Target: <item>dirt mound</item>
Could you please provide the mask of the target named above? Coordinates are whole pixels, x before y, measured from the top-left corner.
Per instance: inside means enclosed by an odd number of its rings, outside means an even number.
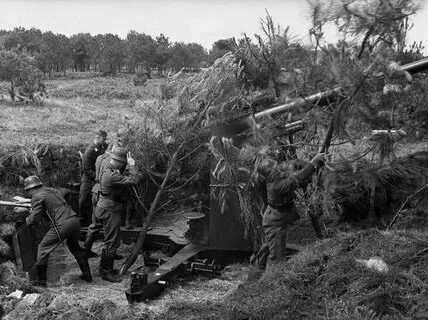
[[[428,235],[418,231],[406,232],[402,231],[386,232],[370,230],[354,233],[340,234],[331,239],[319,242],[296,255],[288,261],[280,263],[266,272],[262,279],[244,284],[234,293],[226,305],[232,319],[362,319],[362,314],[371,314],[373,320],[383,316],[387,319],[416,319],[426,308],[424,302],[428,273],[426,267],[428,260]],[[372,270],[357,262],[356,259],[367,260],[373,257],[378,257],[384,261],[389,268],[389,272],[380,272]]]
[[[353,319],[357,320],[366,319],[378,320],[393,319],[426,319],[428,314],[427,292],[428,235],[418,231],[404,231],[382,232],[375,229],[350,233],[341,233],[330,239],[318,242],[294,256],[289,260],[278,263],[271,268],[258,280],[249,280],[221,301],[213,303],[186,303],[170,307],[167,319],[187,318],[192,319]]]

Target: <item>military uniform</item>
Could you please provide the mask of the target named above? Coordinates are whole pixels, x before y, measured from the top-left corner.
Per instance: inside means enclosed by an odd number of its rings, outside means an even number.
[[[311,176],[316,169],[310,162],[301,170],[296,173],[283,177],[279,176],[269,177],[266,185],[267,189],[268,206],[264,212],[262,224],[265,234],[265,244],[269,249],[268,259],[273,261],[285,256],[285,246],[287,235],[287,229],[289,225],[299,219],[294,202],[294,191],[304,183],[307,178]]]
[[[32,208],[31,212],[27,219],[27,224],[32,225],[44,216],[48,218],[51,227],[45,235],[38,247],[36,263],[38,277],[42,284],[46,282],[46,274],[49,254],[63,241],[66,240],[67,247],[75,258],[83,274],[83,278],[87,281],[91,281],[90,271],[88,262],[85,251],[79,246],[80,223],[76,214],[67,204],[60,191],[52,188],[42,186],[36,190],[31,199]]]
[[[130,173],[128,177],[120,173],[119,170],[112,168],[110,164],[108,164],[105,171],[100,175],[100,196],[96,208],[95,215],[95,219],[104,225],[104,242],[107,256],[114,255],[120,244],[120,237],[119,239],[121,220],[126,208],[126,202],[127,198],[124,192],[128,189],[125,187],[137,184],[137,170],[134,166],[130,166]]]
[[[82,162],[82,173],[80,189],[79,194],[79,207],[80,215],[87,223],[91,219],[92,213],[92,200],[91,194],[92,188],[95,182],[96,170],[95,166],[96,160],[100,155],[104,154],[107,147],[105,144],[100,145],[94,144],[87,149],[83,157]]]
[[[95,218],[96,206],[98,202],[100,194],[100,175],[105,172],[106,167],[110,161],[110,157],[108,152],[107,152],[97,157],[95,164],[95,173],[96,171],[95,179],[95,183],[92,189],[92,205],[93,211],[92,216],[91,223],[88,228],[86,239],[84,245],[85,248],[89,257],[95,257],[96,255],[92,250],[92,246],[95,239],[96,234],[101,231],[103,227],[102,223]]]

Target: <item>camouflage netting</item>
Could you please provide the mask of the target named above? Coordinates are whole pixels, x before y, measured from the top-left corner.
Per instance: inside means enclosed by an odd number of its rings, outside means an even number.
[[[209,205],[209,183],[210,153],[207,147],[210,135],[209,125],[220,115],[238,112],[245,104],[245,92],[241,89],[239,75],[241,67],[233,54],[229,53],[216,61],[214,65],[190,77],[181,73],[171,76],[161,88],[164,97],[159,107],[147,108],[145,112],[145,120],[129,130],[126,142],[137,162],[141,173],[144,178],[139,188],[140,199],[144,199],[148,207],[154,198],[153,192],[157,190],[162,181],[173,153],[179,150],[176,162],[162,197],[160,206],[163,211],[171,211],[183,209],[201,210],[206,211]]]
[[[358,221],[368,218],[390,219],[392,214],[396,212],[405,200],[409,196],[418,191],[418,189],[424,186],[426,182],[426,172],[428,156],[425,152],[418,152],[382,165],[377,163],[363,158],[353,162],[347,160],[337,161],[328,168],[334,170],[326,170],[325,177],[325,190],[327,190],[325,197],[334,202],[340,209],[340,216],[346,221]],[[417,206],[428,192],[422,192],[415,195],[409,202],[408,206]],[[419,205],[418,210],[422,210],[421,205]]]

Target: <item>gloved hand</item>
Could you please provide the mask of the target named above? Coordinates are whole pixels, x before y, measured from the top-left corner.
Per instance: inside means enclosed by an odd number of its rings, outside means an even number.
[[[130,151],[129,153],[128,151],[127,158],[127,162],[129,166],[135,166],[135,161],[131,155]]]

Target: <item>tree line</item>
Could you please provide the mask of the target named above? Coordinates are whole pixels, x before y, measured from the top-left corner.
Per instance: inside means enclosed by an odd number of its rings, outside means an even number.
[[[86,33],[79,33],[68,37],[62,34],[57,34],[50,31],[44,32],[36,28],[28,29],[20,27],[12,30],[0,30],[0,50],[14,52],[18,54],[24,53],[34,58],[35,66],[45,75],[50,75],[54,72],[61,72],[65,75],[68,70],[100,72],[106,74],[114,74],[121,71],[125,71],[130,73],[145,72],[156,67],[160,74],[168,70],[178,71],[183,68],[200,68],[208,65],[225,52],[221,46],[220,40],[220,49],[215,43],[209,52],[201,45],[197,43],[171,42],[168,37],[162,34],[154,38],[149,35],[132,30],[128,32],[125,40],[112,33],[93,35]]]

